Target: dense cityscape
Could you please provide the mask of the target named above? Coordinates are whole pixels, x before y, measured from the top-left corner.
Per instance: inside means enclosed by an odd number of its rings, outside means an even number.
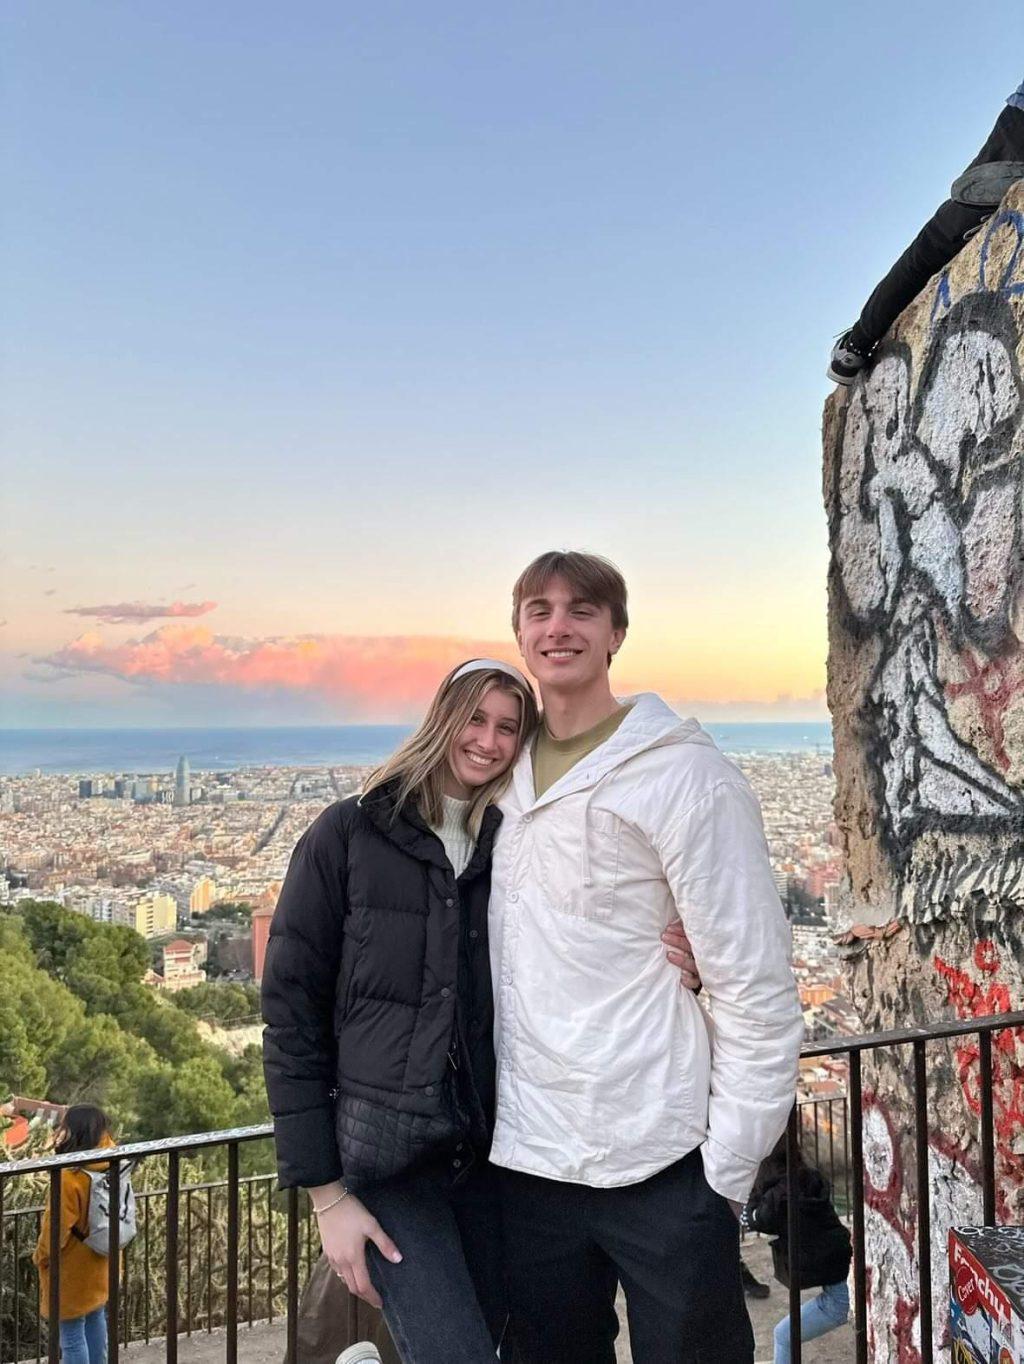
[[[99,922],[127,924],[151,943],[154,965],[146,980],[156,989],[179,990],[213,978],[259,981],[267,928],[293,846],[305,828],[327,803],[359,789],[367,768],[251,766],[228,772],[193,772],[184,754],[173,772],[133,775],[112,772],[87,776],[36,774],[0,778],[4,841],[0,853],[0,903],[15,906],[23,899],[50,900]],[[857,1031],[852,1008],[842,995],[838,959],[826,923],[840,873],[840,856],[832,815],[833,777],[828,759],[813,753],[753,753],[735,757],[760,797],[778,892],[794,925],[794,957],[810,1036]],[[825,1082],[827,1076],[807,1074],[807,1083]]]

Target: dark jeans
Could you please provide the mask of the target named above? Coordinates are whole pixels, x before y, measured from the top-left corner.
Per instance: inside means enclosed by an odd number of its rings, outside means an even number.
[[[625,1294],[633,1359],[648,1364],[752,1364],[754,1343],[741,1285],[738,1220],[724,1198],[709,1189],[698,1150],[641,1183],[619,1188],[591,1188],[506,1170],[500,1171],[506,1257],[516,1364],[614,1364],[618,1328],[614,1302],[619,1281]]]
[[[932,277],[949,263],[963,246],[965,234],[978,227],[992,213],[989,209],[968,207],[947,199],[939,208],[870,296],[851,334],[850,342],[859,349],[867,350],[881,339],[898,315],[920,292]],[[985,144],[970,166],[997,161],[1024,161],[1024,111],[1012,106],[1005,106]]]
[[[385,1260],[373,1244],[367,1245],[369,1273],[384,1303],[384,1317],[404,1364],[493,1364],[508,1312],[503,1277],[500,1213],[495,1169],[483,1162],[458,1172],[447,1162],[361,1190],[358,1195],[399,1247],[404,1259],[397,1265]]]

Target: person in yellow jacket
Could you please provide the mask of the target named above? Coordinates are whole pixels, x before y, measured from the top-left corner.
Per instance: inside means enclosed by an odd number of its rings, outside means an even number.
[[[76,1231],[84,1235],[87,1231],[91,1182],[85,1169],[104,1170],[107,1165],[96,1162],[80,1169],[66,1169],[62,1172],[60,1216],[60,1340],[63,1364],[106,1364],[107,1350],[106,1306],[109,1294],[108,1258],[86,1246]],[[107,1117],[101,1109],[92,1105],[69,1106],[56,1136],[55,1152],[60,1154],[114,1146]],[[50,1256],[50,1228],[52,1209],[47,1202],[39,1238],[33,1258],[40,1275],[42,1312],[48,1316],[51,1267]]]

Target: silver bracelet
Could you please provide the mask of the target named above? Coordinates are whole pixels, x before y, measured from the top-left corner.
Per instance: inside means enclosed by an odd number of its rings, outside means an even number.
[[[334,1199],[322,1207],[318,1208],[313,1203],[313,1210],[317,1218],[337,1206],[348,1196],[350,1191],[346,1188],[343,1188],[341,1193]]]

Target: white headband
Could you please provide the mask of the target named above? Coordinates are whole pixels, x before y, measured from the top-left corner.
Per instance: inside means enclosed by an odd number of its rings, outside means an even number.
[[[452,676],[450,681],[454,682],[462,677],[478,671],[499,671],[509,676],[524,686],[527,690],[532,692],[532,687],[523,673],[512,665],[499,660],[491,659],[474,659],[461,666]]]

